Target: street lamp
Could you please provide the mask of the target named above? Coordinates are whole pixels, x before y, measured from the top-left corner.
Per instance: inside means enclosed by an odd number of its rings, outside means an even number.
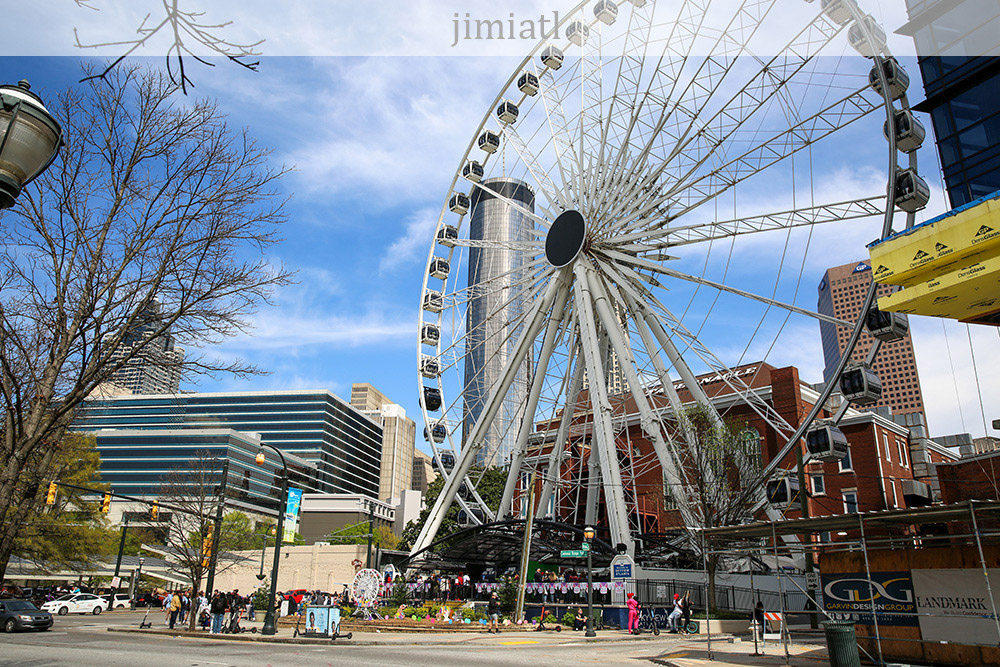
[[[133,612],[136,606],[135,601],[136,596],[138,595],[142,568],[145,560],[143,556],[138,558],[139,565],[133,586],[133,592],[130,603],[130,608]]]
[[[260,565],[260,569],[259,574],[255,575],[258,581],[263,581],[265,577],[264,572],[264,566],[266,547],[267,542],[268,538],[268,532],[266,529],[262,534],[263,540],[261,558]],[[273,527],[271,530],[274,531]]]
[[[584,542],[587,548],[587,573],[588,595],[587,627],[585,637],[596,637],[596,633],[593,626],[593,587],[591,546],[596,534],[595,529],[588,525],[584,530]]]
[[[274,597],[277,591],[278,572],[280,563],[280,547],[283,537],[283,525],[288,493],[288,467],[282,452],[274,446],[267,443],[261,443],[261,448],[255,458],[257,465],[263,465],[266,459],[263,447],[267,447],[277,453],[282,465],[282,469],[274,552],[271,576],[271,584],[265,618],[261,633],[263,635],[276,635],[276,622],[274,604]]]
[[[48,167],[55,159],[62,144],[62,130],[58,122],[48,113],[39,97],[30,91],[30,84],[24,79],[16,85],[0,85],[0,209],[11,208],[23,188]]]

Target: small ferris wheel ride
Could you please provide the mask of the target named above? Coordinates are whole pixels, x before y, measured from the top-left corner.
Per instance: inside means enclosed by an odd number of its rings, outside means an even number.
[[[881,388],[870,368],[880,344],[903,336],[906,320],[874,309],[874,282],[858,321],[846,321],[795,303],[813,235],[825,228],[884,239],[897,221],[909,227],[930,196],[915,157],[926,131],[908,107],[908,75],[888,50],[884,29],[853,0],[681,0],[586,0],[564,15],[561,24],[528,53],[489,107],[462,157],[441,211],[424,276],[418,346],[418,378],[425,432],[446,485],[414,545],[414,554],[431,545],[450,505],[458,501],[462,522],[475,525],[508,516],[521,505],[533,474],[542,476],[538,507],[571,523],[591,522],[600,495],[613,541],[631,552],[641,530],[635,480],[659,466],[688,527],[700,525],[699,510],[686,500],[682,453],[694,445],[676,425],[686,403],[698,404],[720,422],[735,405],[747,407],[780,436],[780,451],[747,485],[767,509],[765,487],[780,462],[804,438],[813,460],[835,460],[844,454],[844,438],[836,425],[850,404],[845,402],[831,419],[816,421],[836,385],[854,403],[870,402]],[[848,344],[835,376],[801,423],[789,423],[733,369],[750,354],[764,359],[798,323],[816,324],[834,325]],[[487,507],[477,488],[483,470],[496,464],[509,469],[499,508]],[[724,406],[710,399],[697,378],[708,371],[725,380],[731,399]],[[845,191],[840,170],[873,160],[882,165]],[[565,460],[580,456],[578,441],[590,450],[589,463],[567,476],[555,472]],[[847,366],[852,352],[865,329],[874,337],[865,363]],[[628,417],[638,422],[650,447],[643,452],[627,443]]]

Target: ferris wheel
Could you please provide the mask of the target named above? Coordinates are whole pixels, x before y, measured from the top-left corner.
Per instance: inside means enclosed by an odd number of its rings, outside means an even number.
[[[879,387],[869,368],[881,341],[897,339],[906,324],[874,308],[875,286],[868,292],[860,321],[844,321],[801,304],[803,271],[815,236],[830,242],[830,227],[862,243],[890,235],[893,224],[911,226],[930,193],[917,171],[916,152],[926,132],[908,108],[906,73],[888,51],[884,29],[853,0],[686,0],[679,2],[589,0],[580,3],[525,57],[491,104],[463,156],[443,205],[423,280],[417,371],[426,433],[445,486],[414,546],[414,553],[432,544],[447,510],[457,500],[465,523],[482,523],[510,515],[537,474],[541,477],[540,511],[577,523],[592,522],[598,492],[602,495],[613,542],[632,550],[638,533],[636,479],[659,466],[665,483],[684,489],[683,451],[692,446],[676,423],[686,404],[697,403],[720,422],[734,406],[748,407],[780,437],[782,449],[748,486],[760,495],[774,468],[804,436],[817,460],[835,460],[843,443],[836,424],[849,405],[844,402],[834,418],[812,424],[837,383],[829,382],[806,419],[790,424],[752,388],[754,379],[731,370],[781,349],[794,327],[833,324],[849,342],[834,379],[849,373],[853,399],[863,403]],[[510,466],[500,506],[495,512],[483,502],[476,484],[489,466]],[[697,378],[711,372],[729,387],[726,405],[712,402]],[[866,320],[875,339],[865,364],[847,367]],[[847,192],[838,171],[872,160],[879,166]],[[700,521],[681,493],[676,495],[682,518],[689,527]],[[629,443],[629,422],[640,423],[646,449]],[[572,465],[582,458],[577,443],[589,450],[588,464]]]

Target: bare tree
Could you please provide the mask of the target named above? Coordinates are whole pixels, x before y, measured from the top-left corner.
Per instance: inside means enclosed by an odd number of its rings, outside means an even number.
[[[0,400],[4,412],[0,433],[0,580],[21,526],[38,505],[34,501],[39,480],[47,478],[60,437],[85,398],[169,331],[187,346],[212,344],[249,329],[249,318],[277,286],[289,283],[290,273],[266,260],[265,253],[276,242],[285,204],[276,187],[287,169],[271,167],[270,156],[246,131],[233,133],[215,104],[173,96],[177,86],[163,73],[130,66],[62,94],[56,112],[67,136],[62,156],[0,220]],[[183,362],[184,373],[256,374],[260,370],[239,360],[221,361],[190,353]],[[161,316],[153,321],[146,316],[158,301]]]
[[[244,561],[233,552],[254,549],[257,540],[251,519],[243,512],[230,512],[224,515],[217,543],[215,542],[214,523],[220,503],[224,503],[228,486],[225,462],[207,452],[199,452],[189,463],[173,470],[164,479],[157,497],[163,512],[169,512],[168,528],[164,535],[164,542],[176,569],[190,580],[195,594],[201,589],[209,570],[211,554],[216,551],[216,575]],[[188,629],[194,630],[197,622],[197,604],[192,603]]]
[[[185,56],[205,65],[214,66],[212,62],[196,54],[193,49],[201,48],[216,56],[221,56],[249,70],[257,71],[259,61],[250,59],[261,55],[256,49],[264,40],[248,44],[240,44],[223,37],[222,33],[232,22],[211,23],[206,20],[204,12],[188,11],[181,9],[179,0],[160,0],[161,7],[156,19],[151,21],[152,12],[147,14],[136,30],[136,38],[121,41],[92,44],[83,44],[75,28],[74,32],[77,48],[99,48],[113,46],[121,47],[124,51],[118,58],[110,63],[99,73],[93,74],[84,79],[105,78],[128,57],[133,55],[158,35],[165,33],[172,40],[166,54],[166,67],[171,79],[186,95],[188,86],[193,84],[185,69]],[[79,7],[99,11],[91,0],[75,0]]]
[[[702,527],[708,528],[742,523],[751,516],[754,500],[745,493],[744,482],[759,478],[761,454],[756,437],[751,441],[744,437],[748,426],[744,423],[720,420],[706,408],[697,405],[681,415],[679,427],[684,432],[687,445],[682,451],[681,462],[688,501]],[[708,604],[715,608],[715,576],[719,561],[719,554],[707,553],[705,558],[708,580]]]

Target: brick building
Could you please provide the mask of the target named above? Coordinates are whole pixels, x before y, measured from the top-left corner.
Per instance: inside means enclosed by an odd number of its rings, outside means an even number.
[[[813,516],[875,511],[929,504],[934,496],[927,478],[933,474],[933,463],[947,459],[940,446],[928,448],[925,442],[911,442],[910,430],[878,414],[850,409],[839,425],[850,443],[850,455],[839,463],[811,463],[806,466],[809,513]],[[739,440],[748,444],[748,451],[764,466],[777,456],[789,434],[780,433],[741,400],[731,385],[739,381],[753,388],[756,394],[790,425],[800,424],[819,397],[819,392],[800,380],[796,367],[776,368],[763,362],[733,368],[730,375],[709,374],[697,377],[700,385],[726,419],[744,429]],[[667,487],[651,442],[644,435],[631,396],[614,399],[620,466],[633,528],[645,533],[661,533],[683,526],[671,489]],[[582,396],[559,475],[566,482],[547,508],[539,508],[539,514],[565,519],[584,516],[585,495],[575,491],[589,470],[591,418],[587,396]],[[657,410],[669,411],[668,401],[661,391],[646,390]],[[794,449],[779,465],[795,478],[796,456]],[[551,450],[552,442],[538,442],[532,455],[543,461]],[[681,382],[674,384],[682,401],[693,406],[690,394]],[[819,418],[830,417],[838,406],[832,398]],[[598,524],[607,523],[601,502],[596,515]],[[797,503],[786,511],[788,517],[798,516]]]
[[[946,503],[953,503],[968,500],[1000,500],[1000,452],[994,451],[972,456],[955,461],[938,464],[936,468],[940,485],[942,501]]]

